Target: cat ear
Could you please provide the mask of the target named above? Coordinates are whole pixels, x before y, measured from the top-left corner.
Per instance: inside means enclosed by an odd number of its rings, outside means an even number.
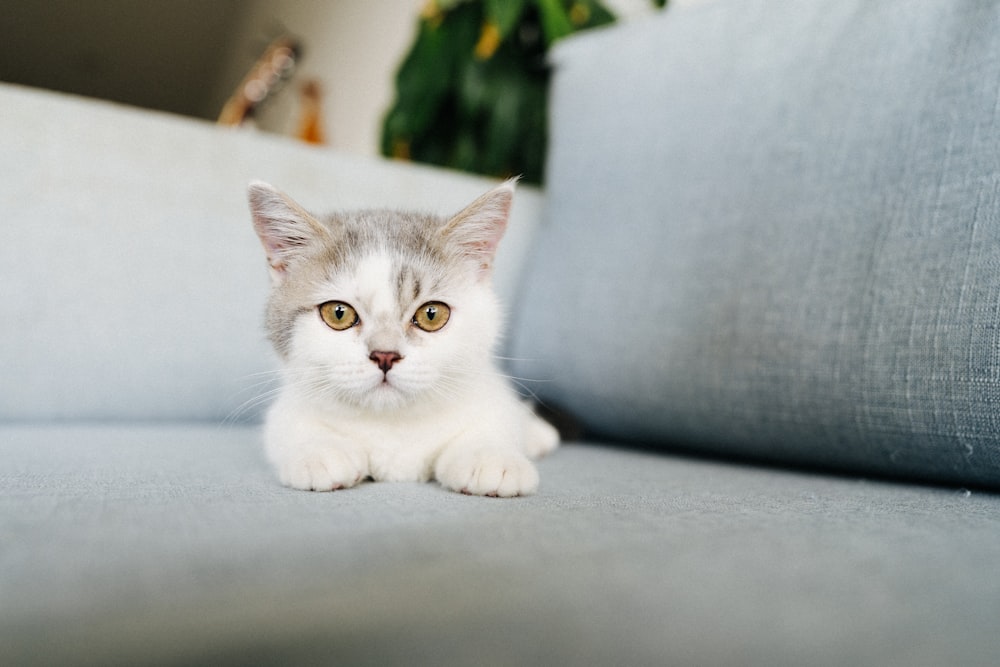
[[[319,222],[292,199],[267,183],[255,181],[249,185],[248,196],[255,231],[264,247],[273,278],[278,282],[283,278],[290,261],[314,243],[327,235],[327,231]]]
[[[514,177],[480,197],[448,221],[441,233],[447,241],[457,244],[464,254],[472,260],[478,263],[481,275],[488,275],[491,271],[496,248],[506,229],[516,185],[518,178]]]

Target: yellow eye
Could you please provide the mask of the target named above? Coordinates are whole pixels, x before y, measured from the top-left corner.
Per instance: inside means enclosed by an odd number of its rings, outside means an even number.
[[[359,323],[359,318],[354,308],[348,304],[336,301],[331,301],[319,305],[319,313],[325,323],[332,329],[339,331],[348,329]]]
[[[421,329],[425,331],[432,332],[440,330],[447,322],[450,316],[450,308],[445,304],[441,302],[428,302],[419,307],[414,316],[412,322]]]

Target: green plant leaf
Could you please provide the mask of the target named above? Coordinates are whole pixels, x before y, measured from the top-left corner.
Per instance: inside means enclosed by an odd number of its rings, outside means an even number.
[[[426,21],[420,21],[418,34],[413,46],[401,65],[396,76],[396,100],[384,123],[384,130],[391,135],[383,139],[383,153],[390,154],[395,143],[426,135],[438,116],[439,111],[455,85],[454,75],[460,65],[467,57],[475,41],[481,19],[479,9],[473,4],[467,3],[449,12],[448,19],[437,24]]]
[[[568,35],[573,32],[573,26],[560,0],[536,0],[538,10],[547,44],[550,45],[557,40]]]
[[[547,92],[550,73],[545,52],[553,42],[574,32],[615,20],[600,0],[439,0],[426,10],[416,40],[399,68],[396,83],[396,99],[383,120],[382,153],[497,177],[519,174],[529,183],[542,183],[548,127]],[[478,48],[488,30],[493,41],[487,57]]]
[[[467,0],[434,0],[439,10],[443,12],[447,12],[451,10],[456,6],[462,2],[464,2]]]
[[[505,39],[518,24],[525,7],[526,0],[485,0],[486,18],[497,26],[501,40]]]
[[[588,20],[582,25],[577,27],[577,29],[584,28],[590,28],[611,23],[615,21],[615,16],[596,0],[575,0],[574,4],[586,6],[587,10]]]

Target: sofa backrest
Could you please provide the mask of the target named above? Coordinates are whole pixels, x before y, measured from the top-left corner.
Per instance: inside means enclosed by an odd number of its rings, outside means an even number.
[[[545,221],[526,280],[513,341],[514,373],[545,380],[532,386],[543,399],[566,408],[599,436],[718,454],[973,485],[1000,486],[1000,12],[996,3],[928,0],[719,0],[667,10],[660,16],[567,40],[556,52]]]
[[[256,417],[255,399],[274,386],[276,361],[263,335],[262,319],[268,279],[263,253],[252,230],[245,198],[247,182],[256,178],[269,181],[319,212],[367,206],[387,206],[447,213],[457,211],[494,184],[487,180],[415,166],[347,156],[248,131],[233,131],[198,121],[0,84],[0,207],[4,236],[0,256],[4,310],[0,320],[0,421],[67,420],[209,420]],[[510,295],[540,208],[540,194],[522,186],[497,260],[495,280],[502,295]]]

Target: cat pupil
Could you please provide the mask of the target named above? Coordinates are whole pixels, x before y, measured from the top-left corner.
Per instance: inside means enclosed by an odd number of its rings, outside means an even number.
[[[433,321],[435,318],[438,310],[434,307],[428,307],[426,311],[426,315],[429,321]]]

